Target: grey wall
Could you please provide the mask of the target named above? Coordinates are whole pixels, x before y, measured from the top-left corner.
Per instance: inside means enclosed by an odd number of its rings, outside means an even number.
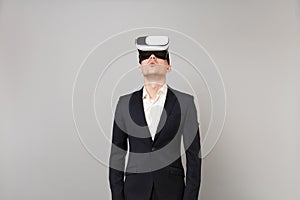
[[[133,28],[150,26],[169,28],[183,32],[202,44],[217,64],[222,75],[226,90],[227,100],[227,118],[222,134],[212,151],[204,159],[200,200],[246,200],[261,199],[265,200],[300,199],[299,187],[300,183],[300,124],[300,62],[299,58],[300,46],[300,23],[299,0],[254,0],[248,1],[220,0],[180,2],[170,1],[163,2],[157,1],[16,1],[1,0],[0,5],[0,187],[0,200],[79,199],[109,199],[110,195],[107,176],[107,168],[89,154],[80,141],[74,125],[72,109],[72,92],[74,80],[81,64],[91,50],[102,41],[114,34]],[[208,115],[204,109],[202,130],[207,128]],[[143,79],[136,79],[133,83],[139,82]],[[95,141],[94,147],[100,146]]]

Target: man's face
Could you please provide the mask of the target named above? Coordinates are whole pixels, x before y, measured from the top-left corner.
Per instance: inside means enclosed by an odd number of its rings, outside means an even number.
[[[166,75],[170,70],[171,72],[171,67],[166,59],[157,58],[154,54],[150,54],[152,55],[147,59],[146,59],[141,62],[141,66],[139,68],[140,72],[145,76],[143,77],[152,76],[166,76]]]

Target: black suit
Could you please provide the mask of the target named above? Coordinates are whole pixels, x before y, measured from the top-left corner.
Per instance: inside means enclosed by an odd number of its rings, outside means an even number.
[[[197,116],[193,96],[175,90],[168,86],[168,90],[164,107],[157,130],[154,141],[153,142],[147,124],[144,113],[142,94],[143,88],[137,91],[120,97],[116,108],[113,128],[112,145],[110,157],[109,180],[113,200],[150,200],[151,193],[154,186],[156,200],[197,200],[200,186],[201,172],[200,140]],[[180,153],[182,136],[185,150],[187,164],[186,183],[184,181],[185,176]],[[127,140],[128,140],[130,149],[129,148],[128,162],[124,174],[125,158],[128,148]]]

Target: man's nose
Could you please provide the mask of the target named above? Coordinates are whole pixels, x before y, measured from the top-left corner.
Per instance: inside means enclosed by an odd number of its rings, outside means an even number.
[[[156,59],[156,56],[153,54],[151,54],[150,59]]]

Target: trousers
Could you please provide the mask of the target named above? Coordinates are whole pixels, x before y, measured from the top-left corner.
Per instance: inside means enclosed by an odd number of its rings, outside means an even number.
[[[158,200],[158,198],[153,184],[151,195],[151,196],[150,200]]]

